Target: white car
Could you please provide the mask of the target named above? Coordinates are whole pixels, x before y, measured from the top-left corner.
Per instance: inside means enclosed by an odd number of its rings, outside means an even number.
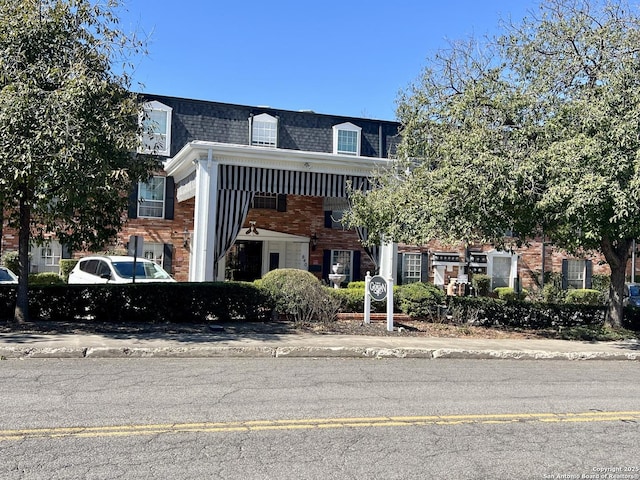
[[[68,284],[94,284],[115,283],[119,284],[126,283],[175,282],[173,278],[155,262],[142,258],[135,258],[135,280],[134,276],[134,257],[128,256],[88,256],[80,259],[69,274]]]
[[[16,275],[10,270],[4,266],[0,266],[0,284],[16,284],[18,283],[18,279]]]

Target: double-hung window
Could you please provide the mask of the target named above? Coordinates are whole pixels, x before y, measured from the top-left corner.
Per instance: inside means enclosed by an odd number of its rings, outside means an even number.
[[[251,128],[251,145],[277,148],[278,128],[278,120],[277,118],[267,114],[261,114],[250,118]]]
[[[342,272],[346,277],[343,283],[349,283],[352,279],[353,257],[353,252],[348,250],[332,250],[331,255],[331,266],[339,264],[342,268]]]
[[[592,260],[584,259],[562,259],[562,288],[565,289],[574,288],[579,289],[588,288],[592,288],[593,272],[593,264]]]
[[[511,256],[494,256],[492,259],[492,271],[491,284],[492,288],[502,287],[506,287],[510,286],[511,280],[511,276],[512,260]]]
[[[164,218],[165,208],[165,188],[166,177],[155,176],[146,182],[140,182],[138,190],[138,209],[137,216],[143,218]]]
[[[361,151],[361,128],[351,123],[345,123],[333,126],[333,153],[335,154],[352,155],[359,156]]]
[[[142,141],[141,152],[166,156],[170,156],[171,138],[171,124],[172,108],[156,101],[145,103],[141,117],[142,135]]]
[[[402,284],[421,282],[422,264],[422,253],[402,253]]]
[[[145,241],[143,248],[143,257],[154,262],[160,266],[163,266],[164,258],[164,252],[165,246],[161,243],[146,243]]]
[[[62,247],[59,242],[52,240],[40,246],[32,246],[30,253],[31,257],[30,266],[30,270],[32,273],[45,272],[53,272],[58,273],[60,260],[62,257]]]

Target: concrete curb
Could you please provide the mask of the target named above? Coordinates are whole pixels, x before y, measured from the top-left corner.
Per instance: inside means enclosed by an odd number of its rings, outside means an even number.
[[[471,359],[494,360],[500,359],[519,360],[593,360],[640,361],[640,352],[561,352],[526,350],[477,350],[463,349],[395,348],[303,346],[288,346],[284,347],[266,346],[194,346],[190,347],[176,346],[151,348],[147,347],[45,347],[41,348],[25,347],[0,347],[0,359],[55,358],[219,358],[227,357],[266,358],[371,358],[379,359],[394,358],[453,359]]]

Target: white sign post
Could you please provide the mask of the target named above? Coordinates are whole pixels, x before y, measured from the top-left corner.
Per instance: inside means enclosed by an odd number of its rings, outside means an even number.
[[[369,291],[371,278],[372,278],[368,270],[365,277],[365,286],[364,309],[364,324],[370,324],[371,320],[370,316],[371,312],[371,295]]]
[[[371,299],[378,301],[381,301],[387,298],[387,331],[393,331],[393,278],[386,279],[382,276],[378,275],[371,277],[368,271],[365,280],[365,323],[370,323],[370,305]]]

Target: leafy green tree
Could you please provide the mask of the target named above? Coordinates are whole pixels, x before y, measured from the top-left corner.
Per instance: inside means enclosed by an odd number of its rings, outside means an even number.
[[[542,234],[558,246],[576,254],[600,252],[612,270],[607,320],[613,326],[620,326],[623,312],[622,303],[626,267],[633,239],[640,235],[640,20],[637,9],[621,1],[590,0],[547,0],[519,24],[505,24],[503,34],[481,43],[473,40],[457,43],[433,56],[418,81],[399,96],[398,116],[402,124],[403,143],[394,166],[376,176],[378,188],[366,194],[354,192],[352,210],[346,215],[349,224],[367,226],[374,233],[402,242],[421,243],[438,238],[452,242],[488,242],[504,246],[503,232],[512,229],[520,233],[523,240]]]
[[[49,235],[55,235],[61,243],[73,248],[97,248],[116,233],[123,223],[128,193],[133,182],[148,178],[150,171],[158,165],[155,157],[135,154],[139,140],[139,101],[130,91],[127,59],[144,52],[144,43],[118,29],[119,0],[92,2],[88,0],[0,0],[0,164],[0,197],[5,199],[10,224],[19,229],[20,280],[14,321],[28,321],[28,255],[30,242],[40,243]]]

